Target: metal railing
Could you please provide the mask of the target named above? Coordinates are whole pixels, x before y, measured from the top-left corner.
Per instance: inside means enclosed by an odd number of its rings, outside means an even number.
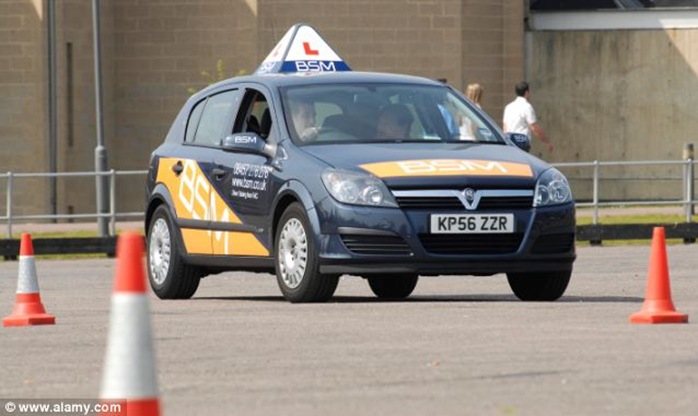
[[[6,211],[4,216],[0,216],[0,221],[6,221],[7,237],[12,236],[12,231],[13,223],[30,220],[58,220],[65,219],[70,220],[107,218],[110,222],[109,232],[111,236],[116,235],[116,224],[117,218],[122,219],[143,217],[144,212],[125,212],[121,213],[117,212],[116,203],[116,180],[118,176],[146,175],[148,170],[131,170],[117,171],[113,169],[105,172],[96,172],[92,171],[78,172],[44,173],[20,173],[8,172],[4,174],[0,173],[0,179],[6,179]],[[97,177],[100,176],[105,176],[109,177],[109,213],[67,214],[48,214],[26,215],[13,215],[13,194],[16,180],[26,178],[56,178]]]
[[[7,236],[11,236],[13,224],[21,221],[34,220],[66,220],[109,218],[110,224],[109,231],[112,236],[116,234],[116,219],[137,218],[143,218],[144,212],[117,212],[116,203],[116,178],[122,176],[147,175],[147,170],[118,171],[113,169],[106,172],[87,171],[83,172],[48,173],[16,173],[12,172],[0,173],[0,180],[6,179],[6,211],[4,216],[0,216],[0,221],[6,221]],[[691,223],[694,210],[694,183],[695,161],[690,158],[683,160],[645,161],[603,161],[560,163],[552,164],[564,172],[568,168],[586,168],[591,170],[591,175],[579,177],[567,175],[570,181],[591,182],[591,201],[580,200],[575,204],[579,208],[593,208],[593,224],[599,224],[599,210],[604,207],[625,206],[684,206],[685,221]],[[91,177],[95,178],[99,176],[108,176],[110,184],[109,189],[109,213],[64,214],[13,215],[13,194],[16,180],[24,178],[46,178]],[[610,198],[600,201],[601,182],[611,180],[627,181],[648,180],[667,179],[680,182],[683,194],[680,198],[660,199],[631,199],[621,200]],[[632,176],[625,176],[613,178],[602,176],[602,168],[643,167],[656,167],[659,166],[683,166],[682,174],[667,178]]]
[[[694,210],[694,183],[695,161],[689,158],[685,160],[645,161],[605,161],[558,163],[552,164],[557,168],[588,168],[592,169],[592,176],[581,179],[591,180],[592,186],[592,200],[588,202],[577,201],[575,205],[579,208],[589,207],[593,208],[593,224],[599,224],[599,209],[604,207],[625,206],[683,206],[685,215],[685,222],[691,223]],[[629,181],[641,179],[646,180],[675,180],[680,181],[683,194],[680,199],[663,199],[619,200],[610,198],[602,202],[600,198],[600,181],[612,179]],[[618,178],[601,178],[601,167],[656,167],[658,166],[683,166],[682,175],[665,178],[653,177],[626,176]],[[568,180],[581,178],[572,178],[568,176]]]

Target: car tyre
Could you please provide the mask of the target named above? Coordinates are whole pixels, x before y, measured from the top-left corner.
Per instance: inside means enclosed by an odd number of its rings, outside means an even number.
[[[313,302],[323,302],[329,300],[333,295],[339,282],[339,275],[324,275],[320,273],[315,240],[305,209],[298,203],[291,203],[283,213],[277,225],[275,239],[275,261],[277,280],[280,289],[284,297],[292,303]]]
[[[147,268],[149,280],[152,289],[160,299],[187,299],[192,297],[198,288],[201,276],[198,269],[185,263],[180,253],[179,244],[180,240],[178,231],[174,228],[167,205],[160,205],[154,212],[150,222],[147,237]]]
[[[379,275],[367,276],[367,278],[370,288],[377,297],[383,299],[403,299],[407,297],[412,293],[416,286],[419,278],[417,274],[403,275],[386,274],[388,275]]]
[[[564,293],[569,283],[572,271],[567,271],[546,272],[530,273],[511,273],[507,274],[507,279],[510,286],[515,295],[522,301],[554,301],[560,298]]]

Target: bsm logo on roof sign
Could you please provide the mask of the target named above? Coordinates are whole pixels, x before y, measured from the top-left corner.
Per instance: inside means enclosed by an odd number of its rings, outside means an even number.
[[[283,63],[281,70],[283,72],[337,72],[337,62],[333,61],[306,60],[304,61],[288,61]]]

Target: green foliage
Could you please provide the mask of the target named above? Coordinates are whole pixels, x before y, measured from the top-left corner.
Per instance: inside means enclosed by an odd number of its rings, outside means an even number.
[[[207,86],[229,78],[234,77],[245,75],[246,71],[243,69],[238,70],[235,74],[229,75],[226,70],[224,64],[223,59],[218,59],[216,62],[214,71],[202,70],[200,73],[200,75]],[[199,90],[194,87],[188,87],[187,91],[190,95],[195,93]]]

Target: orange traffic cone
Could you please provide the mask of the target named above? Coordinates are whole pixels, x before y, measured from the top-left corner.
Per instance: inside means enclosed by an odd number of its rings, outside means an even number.
[[[688,323],[688,315],[682,314],[676,311],[671,298],[671,292],[669,278],[668,266],[665,242],[665,231],[663,227],[655,227],[653,233],[647,287],[644,304],[640,311],[630,316],[630,323]]]
[[[150,319],[150,310],[146,287],[145,275],[143,262],[144,250],[143,237],[136,233],[125,233],[118,239],[115,283],[111,309],[110,326],[100,397],[106,402],[121,401],[126,403],[126,412],[101,413],[135,416],[156,416],[160,414]]]
[[[19,265],[18,282],[16,294],[16,302],[11,315],[3,319],[3,326],[21,326],[36,325],[55,324],[55,316],[47,314],[41,300],[35,264],[33,247],[30,234],[24,233],[21,237],[21,241],[19,259]]]

